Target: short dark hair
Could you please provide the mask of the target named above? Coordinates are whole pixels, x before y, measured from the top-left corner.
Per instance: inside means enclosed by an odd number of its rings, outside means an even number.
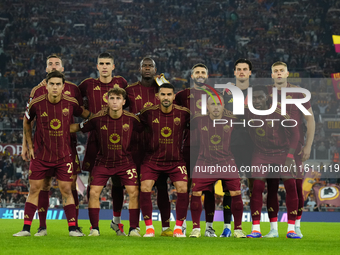
[[[126,92],[123,88],[117,87],[113,88],[108,91],[108,98],[111,94],[118,95],[122,95],[124,100],[125,98],[126,100]]]
[[[64,74],[58,71],[53,71],[49,73],[46,76],[46,80],[47,84],[48,82],[51,78],[61,78],[64,85],[65,81],[65,77]]]
[[[237,63],[238,64],[243,63],[248,64],[250,72],[252,69],[252,64],[250,60],[243,58],[241,58],[237,60],[234,64],[234,70],[236,70]]]
[[[159,92],[161,88],[168,88],[172,89],[175,94],[175,88],[172,84],[168,83],[164,83],[160,86],[159,87]]]
[[[263,91],[267,96],[268,94],[268,88],[266,86],[260,85],[258,86],[254,86],[253,88],[253,92],[258,91]]]
[[[154,65],[155,69],[156,68],[156,64],[154,60],[155,59],[153,59],[150,57],[145,57],[141,60],[140,65],[141,68],[143,63],[146,59],[147,60],[152,61]]]
[[[62,66],[62,58],[59,56],[55,54],[53,54],[49,55],[46,59],[47,62],[50,58],[56,58],[60,59],[61,63]]]
[[[192,67],[191,72],[192,75],[193,73],[195,68],[200,67],[202,67],[206,69],[208,75],[208,70],[207,66],[202,63],[197,63],[199,64],[196,64]]]
[[[97,62],[99,58],[105,58],[112,59],[113,64],[114,62],[114,58],[110,53],[106,52],[99,54],[97,58]]]

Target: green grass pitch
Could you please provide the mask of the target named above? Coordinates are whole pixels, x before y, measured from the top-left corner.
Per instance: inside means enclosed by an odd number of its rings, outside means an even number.
[[[249,239],[223,238],[214,238],[202,237],[197,239],[189,238],[160,237],[161,227],[161,222],[154,222],[156,233],[156,238],[118,237],[109,226],[111,221],[105,220],[100,220],[100,237],[69,237],[66,220],[47,220],[48,236],[42,237],[34,237],[39,223],[37,219],[33,221],[31,232],[32,237],[13,237],[12,234],[22,230],[23,220],[12,220],[0,219],[1,232],[0,237],[0,254],[34,254],[38,255],[49,254],[57,254],[62,255],[71,254],[75,255],[92,254],[134,254],[138,255],[143,254],[171,254],[175,255],[194,254],[204,254],[208,255],[213,254],[256,254],[260,255],[265,254],[294,254],[298,255],[303,254],[339,254],[340,240],[340,223],[301,223],[301,229],[304,236],[302,240],[296,240],[286,239],[287,223],[279,223],[279,238],[271,239]],[[83,232],[88,236],[90,224],[89,220],[80,220],[79,225],[83,227]],[[215,222],[214,226],[217,236],[221,234],[223,227],[223,222]],[[261,226],[262,233],[265,234],[269,231],[269,223],[262,223]],[[251,229],[251,223],[243,223],[243,229],[245,233],[250,233]],[[192,222],[188,222],[187,236],[190,234]],[[145,234],[145,225],[141,221],[141,233]],[[128,232],[128,222],[124,220],[125,232]],[[201,222],[202,235],[204,235],[205,223]],[[171,227],[174,227],[174,222],[171,222]]]

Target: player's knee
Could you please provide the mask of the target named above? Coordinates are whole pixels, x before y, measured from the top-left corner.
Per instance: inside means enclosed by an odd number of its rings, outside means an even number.
[[[230,191],[230,196],[234,196],[241,195],[241,190],[236,190],[238,191]]]
[[[202,191],[193,191],[192,194],[194,196],[202,196]]]
[[[141,186],[141,192],[151,192],[152,188],[152,185],[147,184],[149,183],[143,183],[142,181]]]
[[[99,199],[100,195],[101,192],[100,192],[97,190],[93,188],[91,188],[90,191],[90,198],[93,199],[97,199],[95,200]]]
[[[177,185],[177,193],[186,193],[187,191],[187,184],[186,183],[184,184]]]
[[[130,199],[134,199],[138,198],[139,192],[138,187],[137,187],[133,189],[130,189],[128,193],[130,198]]]

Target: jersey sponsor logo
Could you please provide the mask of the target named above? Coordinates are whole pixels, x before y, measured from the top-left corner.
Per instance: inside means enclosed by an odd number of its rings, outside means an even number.
[[[68,116],[69,114],[69,109],[65,108],[62,110],[62,112],[64,116]]]
[[[107,125],[105,125],[101,127],[101,130],[108,130],[106,126]]]
[[[53,119],[50,121],[50,125],[52,129],[56,130],[60,128],[61,126],[61,121],[58,119]]]
[[[124,124],[123,127],[123,129],[125,132],[129,130],[129,124]]]
[[[72,218],[68,221],[70,222],[74,222],[75,220],[75,218]]]
[[[45,212],[45,210],[42,206],[38,211],[39,212]]]
[[[201,109],[201,99],[200,99],[196,101],[196,107],[199,109]]]
[[[106,104],[108,101],[108,93],[106,92],[103,96],[103,100]]]
[[[141,100],[143,98],[139,95],[134,99],[137,100]]]
[[[71,92],[69,91],[65,91],[64,94],[67,95],[71,95]]]
[[[100,88],[101,87],[97,86],[92,90],[100,90]]]
[[[166,138],[170,136],[171,136],[172,132],[171,128],[167,127],[163,127],[161,130],[161,135]]]
[[[228,102],[228,103],[232,103],[233,102],[233,98],[231,98]]]
[[[120,140],[120,136],[118,134],[114,133],[112,134],[111,134],[109,138],[110,142],[115,144],[119,142]]]
[[[153,123],[158,123],[159,125],[159,121],[157,117],[156,119],[153,120]]]
[[[194,98],[194,96],[195,95],[191,94],[187,97],[190,98]]]
[[[180,119],[181,118],[177,117],[174,119],[174,123],[177,125],[181,124],[180,123]]]
[[[208,129],[205,125],[201,130],[206,131],[208,131]]]
[[[274,210],[271,206],[268,210],[268,212],[274,212]]]
[[[119,88],[120,87],[119,84],[114,84],[114,87],[112,88]]]
[[[218,135],[214,135],[212,136],[211,136],[210,140],[212,144],[216,145],[220,143],[221,141],[221,137]]]
[[[262,137],[265,136],[265,130],[261,128],[256,128],[256,133],[257,135]]]
[[[29,219],[29,216],[27,214],[23,217],[26,219]]]
[[[41,114],[41,117],[48,117],[48,114],[45,112]]]
[[[154,104],[151,102],[146,102],[144,105],[144,107],[152,106]]]
[[[290,212],[290,214],[297,215],[297,210],[294,210]]]

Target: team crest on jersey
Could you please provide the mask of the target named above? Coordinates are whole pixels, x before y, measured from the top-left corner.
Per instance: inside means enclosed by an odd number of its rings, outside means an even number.
[[[110,142],[115,144],[119,142],[120,140],[120,136],[118,134],[114,133],[112,134],[111,134],[109,138]]]
[[[181,124],[180,123],[180,119],[181,118],[177,117],[174,119],[174,123],[177,125]]]
[[[108,92],[106,92],[103,96],[103,101],[106,103],[108,103]]]
[[[265,130],[261,128],[258,128],[257,127],[256,132],[257,135],[262,137],[265,136]]]
[[[69,114],[69,109],[65,108],[62,110],[62,112],[64,116],[68,116]]]
[[[123,129],[125,132],[129,130],[129,124],[124,124],[123,127]]]
[[[58,119],[54,119],[50,121],[50,125],[52,129],[56,130],[60,128],[61,126],[61,121]]]
[[[199,109],[201,109],[201,99],[200,99],[196,101],[196,107]]]
[[[144,105],[144,107],[152,106],[154,104],[150,102],[146,102]]]
[[[220,143],[221,141],[221,137],[218,135],[214,135],[212,136],[211,136],[210,140],[212,144],[216,145]]]
[[[172,132],[171,128],[167,127],[163,127],[161,130],[161,135],[166,138],[170,136],[172,133]]]
[[[71,95],[71,92],[69,91],[65,91],[64,94],[67,95]]]
[[[225,132],[229,132],[230,128],[230,126],[229,125],[225,125],[223,128],[223,129]]]

